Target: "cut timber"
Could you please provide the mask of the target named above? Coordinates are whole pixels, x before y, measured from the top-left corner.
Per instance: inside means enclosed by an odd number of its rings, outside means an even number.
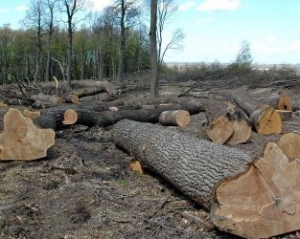
[[[268,134],[281,133],[282,131],[282,122],[280,114],[273,108],[269,107],[264,110],[257,110],[251,114],[251,119],[254,126],[258,133],[263,134]]]
[[[159,119],[159,123],[163,125],[172,126],[178,126],[182,127],[187,126],[190,122],[190,114],[188,111],[184,110],[177,110],[173,111],[165,111],[160,114]]]
[[[55,104],[59,104],[64,102],[64,99],[61,97],[53,95],[46,95],[42,93],[37,94],[39,95],[33,95],[29,98],[36,101],[48,102],[49,103]]]
[[[35,124],[42,128],[51,128],[55,130],[59,129],[63,124],[64,118],[64,114],[66,110],[71,109],[75,110],[78,116],[76,124],[80,124],[85,125],[90,127],[95,126],[106,127],[114,124],[123,119],[130,119],[138,121],[145,122],[158,123],[160,114],[164,111],[169,110],[176,110],[180,109],[188,111],[190,114],[194,114],[205,111],[202,105],[180,105],[170,108],[161,108],[145,110],[128,110],[112,111],[96,112],[92,110],[83,109],[79,107],[81,105],[77,104],[72,106],[64,105],[57,107],[41,110],[41,116],[34,119]],[[92,109],[92,107],[88,109]]]
[[[278,107],[279,110],[283,110],[292,111],[292,104],[290,98],[286,95],[284,95],[279,98]]]
[[[278,143],[279,146],[286,156],[290,158],[300,158],[300,135],[296,133],[286,133],[281,136]]]
[[[211,214],[211,218],[213,222],[219,229],[247,238],[268,238],[300,229],[300,160],[296,159],[291,161],[286,157],[276,143],[268,143],[264,153],[264,157],[260,158],[253,163],[247,171],[221,183],[216,190],[216,198],[217,202],[213,207]]]
[[[67,125],[71,125],[76,123],[78,119],[78,115],[76,111],[72,109],[69,109],[65,111],[64,115],[63,124]]]
[[[228,119],[225,115],[222,115],[208,126],[207,133],[208,136],[213,142],[218,144],[221,145],[225,143],[233,133],[234,130],[233,129],[231,126],[231,124]]]
[[[209,123],[207,130],[207,134],[212,141],[219,144],[224,144],[224,143],[232,145],[247,142],[249,139],[252,131],[248,117],[240,110],[236,106],[229,102],[225,103],[220,101],[213,101],[209,104],[208,104],[206,112],[208,117]]]
[[[277,114],[278,112],[283,122],[284,121],[290,119],[292,116],[292,111],[284,110],[276,110]]]
[[[113,126],[112,137],[115,143],[132,154],[134,158],[139,160],[143,167],[147,167],[162,176],[188,196],[204,207],[209,209],[214,198],[214,194],[215,186],[226,178],[232,177],[246,170],[249,164],[252,160],[249,152],[213,143],[206,140],[202,140],[192,135],[183,134],[160,126],[148,123],[142,123],[129,120],[122,120]]]
[[[79,101],[79,97],[75,94],[72,94],[68,95],[64,97],[62,98],[64,98],[64,102],[68,103],[72,103],[77,104]]]
[[[23,115],[29,118],[32,118],[33,119],[40,116],[41,115],[40,111],[33,111],[25,109],[23,112]]]
[[[19,110],[15,109],[9,109],[9,111],[5,114],[4,119],[4,132],[0,134],[0,160],[25,160],[27,161],[42,158],[47,156],[47,149],[53,145],[54,143],[55,132],[51,129],[40,129],[35,126],[30,118],[24,117]]]
[[[211,211],[211,220],[219,229],[247,238],[267,238],[300,229],[300,159],[289,160],[276,143],[267,143],[263,157],[253,161],[250,157],[248,152],[216,144],[147,123],[141,123],[128,120],[124,120],[117,123],[112,130],[112,137],[115,143],[132,154],[142,165],[156,172],[198,203]]]

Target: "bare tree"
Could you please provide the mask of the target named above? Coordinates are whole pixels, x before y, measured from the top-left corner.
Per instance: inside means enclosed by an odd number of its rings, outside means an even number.
[[[183,45],[182,44],[185,36],[182,31],[181,29],[178,29],[174,32],[172,37],[170,41],[166,44],[165,43],[165,47],[163,50],[163,33],[166,26],[172,18],[178,9],[178,7],[175,1],[173,0],[157,0],[159,1],[158,10],[158,28],[157,32],[158,50],[158,59],[159,69],[163,61],[164,57],[167,51],[179,51],[183,49]]]
[[[43,16],[45,12],[44,10],[44,6],[42,0],[31,0],[29,9],[27,10],[25,19],[23,20],[23,24],[27,27],[34,30],[36,34],[35,40],[36,48],[35,65],[34,80],[35,85],[39,82],[40,78],[41,57],[42,47],[43,26]]]
[[[46,81],[49,81],[50,77],[50,71],[51,53],[51,49],[52,37],[54,30],[54,14],[55,10],[58,0],[45,0],[44,5],[45,13],[44,18],[45,26],[47,33],[47,53],[46,72]]]
[[[173,34],[172,38],[171,39],[167,44],[163,50],[160,47],[159,52],[159,57],[158,61],[159,67],[162,65],[165,55],[167,51],[179,51],[183,49],[183,47],[182,43],[185,36],[181,29],[177,29]]]
[[[150,88],[151,97],[154,98],[158,96],[158,60],[157,55],[158,57],[157,50],[157,0],[151,0],[151,6],[150,25],[150,44],[151,64],[151,90]]]
[[[61,9],[61,10],[67,14],[67,19],[66,24],[67,22],[68,39],[68,43],[67,56],[68,60],[67,65],[67,86],[68,90],[71,90],[72,86],[71,84],[72,74],[71,74],[73,54],[73,34],[75,30],[77,24],[81,21],[85,20],[86,17],[78,19],[76,17],[81,14],[78,13],[83,12],[87,10],[91,7],[89,2],[86,0],[60,0],[61,4],[62,4]]]
[[[134,25],[138,24],[140,12],[137,3],[138,5],[138,0],[115,0],[115,7],[120,10],[120,15],[119,19],[120,25],[120,57],[118,70],[117,79],[118,83],[123,84],[124,71],[125,59],[126,36],[125,31]]]

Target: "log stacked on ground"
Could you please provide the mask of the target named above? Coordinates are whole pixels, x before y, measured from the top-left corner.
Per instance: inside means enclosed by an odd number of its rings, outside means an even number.
[[[188,196],[198,203],[211,211],[212,222],[220,229],[246,238],[266,238],[300,229],[300,159],[289,160],[276,143],[268,143],[263,157],[252,161],[248,152],[237,149],[219,145],[184,134],[147,123],[141,123],[128,120],[122,120],[115,125],[112,132],[112,136],[115,143],[129,152],[140,161],[143,167],[147,167],[160,175],[170,182]]]
[[[69,109],[73,109],[77,115],[76,123],[79,124],[85,125],[90,127],[95,126],[106,127],[114,124],[123,119],[130,119],[142,122],[158,123],[160,114],[167,110],[179,110],[177,109],[185,110],[192,114],[198,113],[204,111],[204,107],[201,105],[180,105],[169,108],[160,108],[145,110],[130,110],[110,111],[96,112],[92,110],[88,110],[77,105],[73,106],[63,105],[63,106],[46,109],[41,111],[41,116],[34,119],[35,123],[42,128],[51,128],[55,130],[60,128],[63,124],[65,112]]]
[[[172,111],[164,111],[160,114],[159,119],[159,123],[163,125],[170,126],[178,126],[182,127],[187,126],[190,122],[190,114],[188,111],[184,110],[176,110]]]
[[[295,158],[300,158],[300,135],[296,133],[291,132],[289,133],[283,134],[280,138],[278,144],[281,149],[285,154],[287,156],[290,158],[294,159]]]
[[[215,186],[225,178],[230,178],[242,172],[247,169],[248,165],[252,160],[248,152],[202,140],[191,135],[182,134],[168,129],[161,126],[157,126],[149,123],[142,123],[129,120],[122,120],[113,126],[112,136],[115,143],[129,152],[145,166],[162,176],[191,198],[209,210],[212,203]]]
[[[270,107],[263,107],[262,109],[258,109],[261,104],[248,93],[244,91],[239,91],[232,94],[233,101],[234,100],[241,109],[251,118],[253,125],[253,126],[258,133],[262,134],[266,134],[281,133],[282,129],[282,122],[281,118],[279,114],[274,108]]]
[[[236,106],[229,102],[213,101],[207,106],[206,113],[208,118],[209,124],[207,129],[207,133],[210,139],[214,142],[218,144],[228,144],[233,145],[246,142],[249,140],[251,133],[251,125],[249,120],[247,116],[240,110]]]

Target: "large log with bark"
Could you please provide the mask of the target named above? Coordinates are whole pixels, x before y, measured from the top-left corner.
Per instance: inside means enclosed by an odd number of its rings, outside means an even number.
[[[247,238],[266,238],[300,229],[300,172],[299,168],[300,159],[289,160],[276,143],[268,143],[263,157],[253,160],[248,152],[198,139],[191,135],[184,134],[147,123],[141,123],[128,120],[122,120],[115,125],[112,132],[112,137],[115,143],[130,153],[141,162],[142,166],[149,168],[163,177],[196,202],[211,211],[211,220],[219,229]]]
[[[247,169],[248,165],[252,160],[248,152],[202,140],[191,135],[184,134],[148,123],[142,123],[129,120],[122,120],[116,124],[113,128],[112,136],[115,143],[129,152],[137,159],[141,161],[142,165],[148,167],[162,176],[198,203],[209,210],[213,201],[213,197],[215,186],[223,180],[234,176],[242,172]]]

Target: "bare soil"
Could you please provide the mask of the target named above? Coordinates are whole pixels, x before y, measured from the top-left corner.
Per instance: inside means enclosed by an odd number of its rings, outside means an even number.
[[[238,238],[232,235],[219,231],[209,223],[209,214],[198,205],[183,195],[158,175],[146,170],[144,175],[133,172],[129,167],[132,157],[125,152],[115,146],[110,137],[110,127],[106,128],[95,127],[91,128],[79,125],[73,125],[56,132],[56,141],[54,146],[49,149],[47,158],[29,162],[15,161],[0,162],[0,238],[62,238],[66,239],[77,238],[131,239],[138,238],[182,239],[203,238],[209,239],[218,238]],[[280,87],[255,87],[248,91],[258,98],[271,97],[284,93],[289,94],[295,101],[300,92],[299,87],[284,88]],[[265,136],[257,135],[254,131],[250,141],[237,147],[245,148],[258,155],[262,154],[266,142],[278,140],[279,135]],[[179,130],[194,134],[201,138],[207,139],[205,132],[205,126],[201,122],[201,115],[193,115],[190,126]],[[166,86],[161,88],[162,97],[170,97],[187,90],[190,84],[186,83],[173,86]],[[125,101],[130,98],[134,98],[138,100],[147,98],[147,91],[131,92],[120,96]],[[0,100],[6,98],[11,93],[18,90],[18,86],[1,86],[0,95]],[[233,85],[217,87],[216,82],[212,82],[209,88],[202,91],[234,89]],[[6,106],[0,109],[1,121],[6,111],[11,107],[24,109],[24,106]],[[298,238],[300,232],[294,232],[277,238]],[[93,82],[76,82],[77,87],[82,87]],[[186,97],[186,100],[201,100],[193,97]],[[45,83],[45,88],[50,87]],[[198,87],[198,91],[204,90]],[[3,130],[2,122],[0,128]]]

